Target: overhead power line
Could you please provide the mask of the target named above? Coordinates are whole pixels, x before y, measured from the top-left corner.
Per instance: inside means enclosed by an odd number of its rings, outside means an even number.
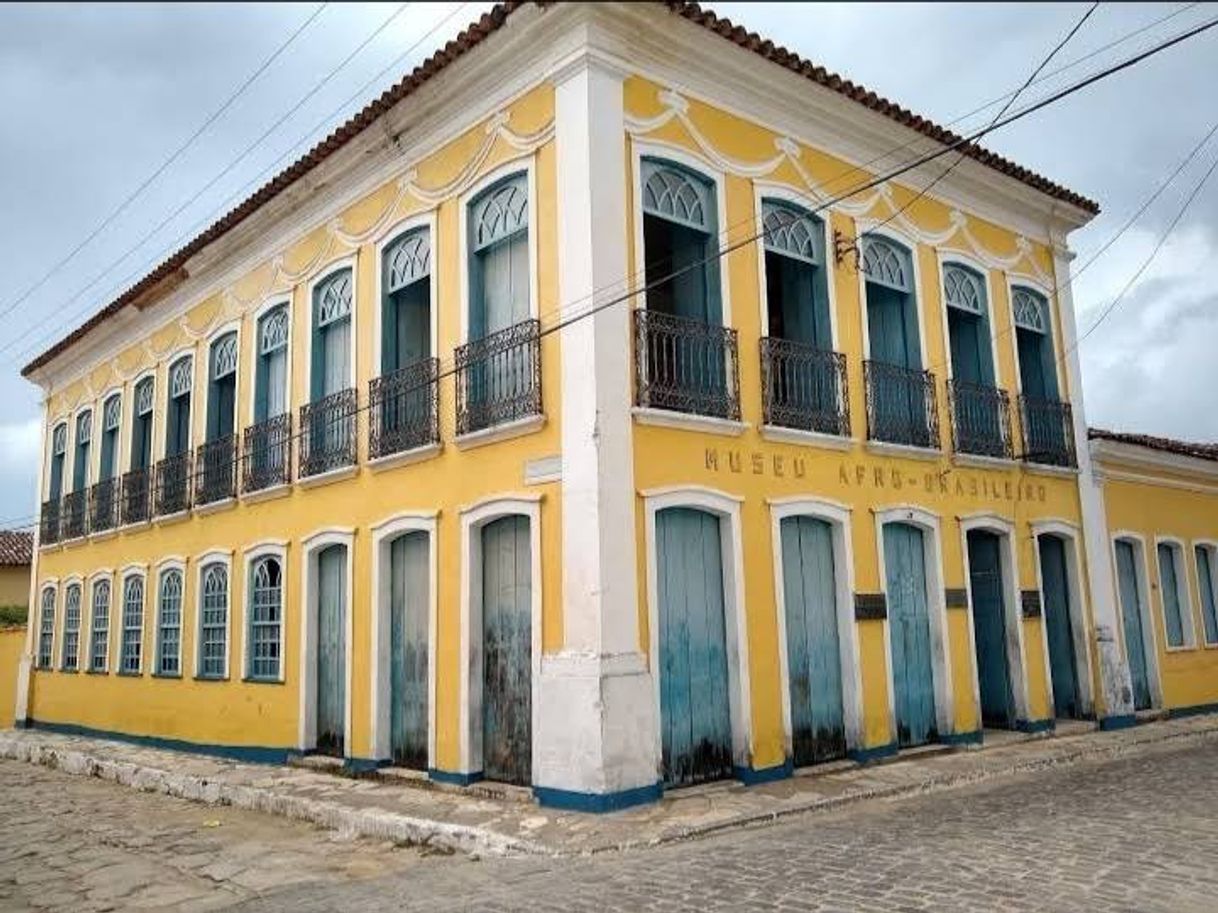
[[[189,137],[180,145],[86,236],[53,265],[37,280],[0,309],[0,318],[4,317],[38,290],[106,229],[201,136],[217,120],[223,115],[250,86],[280,57],[320,14],[327,6],[328,2],[322,2],[305,21],[298,26],[226,99],[216,110],[211,113]]]

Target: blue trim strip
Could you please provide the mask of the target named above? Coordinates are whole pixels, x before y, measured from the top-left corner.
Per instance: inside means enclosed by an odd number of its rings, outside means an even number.
[[[1186,717],[1214,713],[1218,713],[1218,703],[1203,704],[1169,709],[1168,714],[1170,718]]]
[[[182,740],[130,734],[116,731],[104,730],[67,723],[40,721],[30,718],[25,721],[25,727],[67,735],[116,741],[145,747],[190,753],[209,755],[243,762],[284,765],[294,749],[252,746],[239,746],[199,743]]]
[[[344,759],[344,772],[352,774],[366,774],[371,773],[382,767],[390,765],[388,761],[366,758],[349,757]]]
[[[940,736],[939,741],[948,745],[963,745],[982,744],[983,740],[983,734],[981,730],[975,730],[975,731],[959,733],[948,733]]]
[[[658,801],[662,795],[662,785],[658,782],[652,785],[603,794],[586,793],[546,787],[533,787],[533,793],[538,802],[543,806],[566,810],[593,813],[607,813],[642,804]]]
[[[442,783],[463,786],[467,786],[482,780],[485,775],[480,771],[471,773],[449,772],[430,767],[427,772],[429,779]]]
[[[1017,730],[1026,733],[1035,733],[1046,732],[1055,730],[1055,719],[1043,719],[1041,720],[1018,720],[1016,724]]]
[[[1134,715],[1123,715],[1121,716],[1105,716],[1100,718],[1099,723],[1099,727],[1101,731],[1114,731],[1134,727],[1138,721]]]
[[[733,766],[733,776],[746,785],[757,785],[789,778],[794,774],[793,760],[788,759],[783,764],[769,768],[757,769],[750,766]]]
[[[853,749],[846,754],[848,758],[858,763],[863,764],[893,756],[898,753],[898,746],[895,741],[884,745]]]

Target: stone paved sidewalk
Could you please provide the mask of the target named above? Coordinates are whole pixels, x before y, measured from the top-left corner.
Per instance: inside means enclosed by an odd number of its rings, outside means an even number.
[[[997,732],[985,748],[910,753],[888,763],[860,766],[845,764],[804,771],[785,781],[750,787],[729,783],[671,792],[660,802],[609,814],[598,815],[551,810],[527,801],[491,797],[486,789],[442,790],[391,778],[351,778],[316,770],[248,764],[202,756],[29,730],[0,730],[0,757],[31,762],[177,797],[282,815],[354,835],[451,848],[481,855],[577,855],[662,844],[734,828],[754,826],[871,798],[890,798],[978,783],[998,777],[1128,754],[1141,746],[1168,741],[1218,741],[1218,715],[1152,722],[1115,733],[1074,724],[1053,737],[1026,737]]]

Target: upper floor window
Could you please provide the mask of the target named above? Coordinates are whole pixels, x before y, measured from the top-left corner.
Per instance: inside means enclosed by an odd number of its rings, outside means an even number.
[[[287,354],[289,331],[288,304],[280,304],[267,312],[259,319],[257,327],[257,362],[255,372],[255,389],[254,420],[256,424],[281,415],[288,411],[287,402],[288,385]]]
[[[99,479],[103,480],[113,478],[117,472],[117,451],[119,430],[121,426],[122,406],[121,394],[115,393],[105,400],[103,407]]]
[[[870,360],[909,369],[921,369],[920,341],[913,265],[910,251],[887,238],[865,237],[862,242],[861,260],[865,283],[866,310]]]
[[[643,159],[641,167],[645,276],[647,285],[646,304],[648,310],[713,324],[722,323],[717,216],[714,184],[700,175],[673,163],[658,159]]]
[[[353,296],[353,269],[347,267],[335,271],[315,286],[313,293],[313,321],[311,394],[314,402],[351,387],[351,316]]]
[[[1012,302],[1020,376],[1021,390],[1024,396],[1044,400],[1057,400],[1059,396],[1056,363],[1048,302],[1044,296],[1030,289],[1018,286],[1013,289]]]
[[[768,336],[828,350],[832,347],[828,292],[824,255],[824,232],[822,222],[809,212],[788,203],[768,199],[762,201],[763,232]]]
[[[187,354],[171,364],[168,371],[169,394],[166,415],[166,438],[165,453],[167,457],[177,455],[189,450],[191,437],[190,429],[193,376],[193,358]]]
[[[52,439],[50,472],[48,496],[51,501],[56,501],[63,495],[63,479],[67,448],[68,427],[66,423],[61,423],[52,430]]]
[[[78,415],[76,421],[76,441],[73,462],[73,491],[82,491],[89,485],[89,469],[91,438],[93,423],[93,415],[91,410],[86,410]]]
[[[232,435],[235,430],[235,404],[238,355],[238,340],[236,330],[217,338],[211,345],[209,355],[209,383],[207,396],[206,441],[215,441]]]
[[[469,205],[469,310],[468,339],[476,340],[522,322],[530,316],[529,219],[528,182],[526,173],[518,173],[502,180],[480,193]]]
[[[132,424],[131,467],[133,471],[146,469],[151,465],[152,445],[152,430],[154,406],[155,382],[153,377],[148,376],[136,384],[134,394],[134,420]]]
[[[52,665],[55,618],[55,602],[56,596],[54,587],[48,586],[42,590],[40,601],[37,667],[43,669],[50,669]]]
[[[943,268],[944,292],[947,314],[952,374],[955,380],[987,387],[995,386],[995,371],[993,363],[988,303],[984,277],[976,271],[957,263],[948,263]]]
[[[431,356],[431,306],[430,293],[431,249],[428,228],[420,228],[402,235],[385,248],[382,258],[382,288],[381,373],[388,375],[413,363]]]

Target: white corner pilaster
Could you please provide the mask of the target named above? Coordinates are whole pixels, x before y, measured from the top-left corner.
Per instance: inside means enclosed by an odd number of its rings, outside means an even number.
[[[1068,353],[1065,364],[1072,412],[1078,464],[1078,485],[1090,599],[1100,674],[1099,690],[1102,706],[1096,706],[1097,716],[1115,718],[1133,714],[1131,677],[1119,645],[1119,622],[1102,482],[1096,474],[1092,461],[1084,406],[1081,363],[1077,345],[1078,336],[1069,271],[1073,253],[1057,245],[1054,249],[1054,266],[1064,351]]]
[[[561,329],[562,435],[563,651],[543,658],[536,784],[543,799],[579,804],[579,797],[604,797],[657,784],[651,678],[639,641],[634,490],[631,443],[629,308],[615,303]],[[586,47],[555,74],[559,299],[566,309],[564,317],[602,305],[621,293],[627,282],[627,187],[622,73],[591,55]]]

